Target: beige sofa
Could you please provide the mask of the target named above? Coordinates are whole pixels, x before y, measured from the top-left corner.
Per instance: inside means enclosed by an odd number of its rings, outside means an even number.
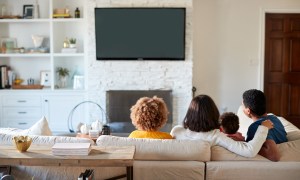
[[[170,140],[134,139],[122,137],[108,136],[101,136],[96,140],[96,145],[101,146],[115,146],[134,145],[136,148],[134,166],[134,179],[176,179],[195,179],[199,180],[206,179],[283,179],[299,179],[300,175],[300,130],[284,119],[280,118],[288,132],[288,136],[289,142],[278,145],[282,156],[280,162],[272,162],[259,155],[253,158],[245,158],[230,152],[223,148],[218,146],[210,147],[209,143],[202,141]],[[31,179],[32,176],[36,179],[76,179],[79,174],[87,168],[91,168],[95,169],[95,179],[102,179],[125,174],[125,168],[117,168],[109,167],[103,168],[83,167],[79,168],[69,167],[34,167],[14,166],[11,173],[18,179]],[[51,145],[57,142],[93,142],[89,139],[69,137],[47,136],[33,136],[33,144],[46,144]],[[8,133],[1,133],[0,129],[0,144],[11,144],[11,139],[13,135]]]

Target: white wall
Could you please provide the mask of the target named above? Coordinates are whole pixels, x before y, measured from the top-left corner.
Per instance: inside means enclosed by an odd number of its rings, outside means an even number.
[[[193,34],[194,39],[193,52],[193,84],[197,89],[196,94],[208,94],[215,100],[220,110],[227,107],[227,111],[231,111],[236,112],[242,100],[241,96],[244,91],[252,88],[263,89],[260,82],[263,76],[261,72],[263,69],[263,60],[264,18],[264,12],[296,12],[300,13],[300,0],[193,0],[193,25],[194,29]]]

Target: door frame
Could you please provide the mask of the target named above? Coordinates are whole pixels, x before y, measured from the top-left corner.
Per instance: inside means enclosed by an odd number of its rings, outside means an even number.
[[[264,91],[264,75],[265,51],[265,17],[266,13],[299,13],[300,15],[300,9],[270,9],[260,8],[260,33],[259,37],[260,41],[259,46],[259,54],[260,60],[258,70],[258,89]]]

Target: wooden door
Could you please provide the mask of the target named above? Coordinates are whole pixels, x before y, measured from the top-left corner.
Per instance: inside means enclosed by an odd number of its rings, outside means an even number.
[[[295,125],[300,129],[300,14],[275,14],[269,13],[266,14],[265,35],[265,58],[264,81],[264,89],[267,99],[267,111],[275,114],[284,117]]]

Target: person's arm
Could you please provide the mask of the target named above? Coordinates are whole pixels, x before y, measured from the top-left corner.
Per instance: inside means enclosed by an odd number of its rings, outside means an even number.
[[[278,150],[277,146],[274,140],[268,139],[267,139],[262,146],[262,147],[259,152],[258,154],[272,161],[279,161],[280,159],[280,154]]]
[[[249,142],[235,141],[224,134],[220,133],[218,138],[216,142],[216,144],[221,146],[229,150],[230,151],[242,156],[247,157],[253,157],[257,155],[262,146],[266,139],[268,133],[268,129],[269,129],[273,128],[273,124],[270,120],[266,120],[258,127],[253,139]]]

